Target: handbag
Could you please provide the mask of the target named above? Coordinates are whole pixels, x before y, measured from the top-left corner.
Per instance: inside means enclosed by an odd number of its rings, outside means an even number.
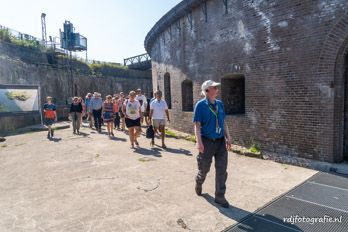
[[[154,134],[154,130],[152,125],[151,125],[147,128],[146,133],[146,138],[151,139],[153,139],[155,137]]]

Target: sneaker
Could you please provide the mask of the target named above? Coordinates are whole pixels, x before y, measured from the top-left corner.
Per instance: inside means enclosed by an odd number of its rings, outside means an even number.
[[[201,196],[202,194],[202,184],[200,184],[196,183],[195,187],[195,191],[198,196]]]
[[[228,208],[229,207],[229,203],[224,197],[222,198],[215,198],[215,203],[219,204],[220,206],[224,208]]]

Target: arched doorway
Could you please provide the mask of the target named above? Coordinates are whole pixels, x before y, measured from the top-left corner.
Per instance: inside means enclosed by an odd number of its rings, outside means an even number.
[[[165,73],[164,78],[164,96],[167,103],[169,109],[173,108],[172,107],[171,101],[172,103],[171,96],[171,88],[170,75],[167,71],[167,73]]]
[[[328,104],[326,110],[317,111],[327,121],[323,122],[322,131],[325,135],[318,138],[321,143],[320,155],[324,157],[325,161],[334,162],[341,162],[348,157],[345,153],[345,151],[348,144],[348,121],[346,115],[348,111],[347,103],[348,95],[347,60],[348,50],[348,26],[346,23],[348,20],[348,15],[344,15],[336,21],[327,35],[318,57],[318,62],[315,73],[315,78],[323,83],[330,88],[324,98],[324,99]]]
[[[348,51],[345,55],[344,70],[344,119],[344,123],[343,142],[343,159],[347,161],[348,161]]]

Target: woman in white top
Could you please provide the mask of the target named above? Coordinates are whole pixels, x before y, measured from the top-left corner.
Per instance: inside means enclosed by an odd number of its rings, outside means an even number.
[[[125,116],[125,121],[126,125],[129,130],[129,135],[132,149],[133,147],[134,149],[134,144],[138,146],[139,146],[139,144],[137,140],[137,132],[139,129],[141,125],[140,126],[140,121],[142,118],[141,106],[139,102],[140,101],[135,100],[136,94],[133,90],[129,94],[129,99],[124,101],[123,108],[122,110]]]

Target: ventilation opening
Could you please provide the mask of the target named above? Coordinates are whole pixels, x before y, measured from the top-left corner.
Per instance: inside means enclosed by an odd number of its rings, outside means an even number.
[[[242,114],[246,113],[245,112],[245,79],[244,75],[238,74],[233,74],[235,75],[230,75],[225,77],[221,79],[221,92],[222,100],[224,104],[225,111],[227,115]]]
[[[164,95],[166,96],[164,96],[167,103],[169,109],[173,108],[172,107],[171,94],[171,88],[170,75],[169,73],[165,73],[164,78]]]
[[[186,80],[182,82],[182,105],[183,111],[193,112],[193,85],[192,81],[188,80]]]

